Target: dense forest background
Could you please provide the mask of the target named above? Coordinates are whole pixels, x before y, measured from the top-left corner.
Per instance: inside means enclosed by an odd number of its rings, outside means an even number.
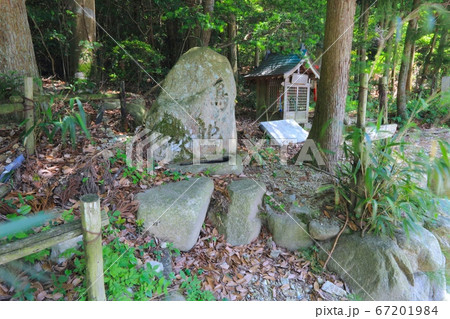
[[[262,0],[221,1],[177,0],[120,1],[116,0],[98,1],[81,1],[82,6],[93,6],[96,13],[97,28],[93,39],[77,43],[87,50],[95,53],[95,62],[88,81],[72,80],[75,70],[71,61],[77,25],[76,5],[73,1],[51,0],[45,2],[32,0],[26,2],[30,27],[40,74],[45,77],[51,76],[91,89],[118,88],[120,81],[125,80],[129,91],[144,92],[156,84],[148,75],[160,82],[182,54],[194,46],[209,46],[228,57],[238,79],[258,64],[269,53],[302,53],[305,49],[313,60],[320,65],[323,48],[326,1]],[[347,111],[356,109],[360,73],[365,72],[370,73],[371,92],[376,93],[380,76],[388,77],[389,101],[396,115],[406,119],[405,106],[414,94],[426,97],[438,91],[441,77],[448,73],[449,57],[448,39],[449,21],[446,1],[427,3],[420,1],[380,0],[374,2],[364,0],[358,1],[355,15]],[[435,121],[437,117],[441,123],[448,121],[448,111],[439,107],[428,121]],[[369,110],[375,111],[377,102],[369,96]],[[245,96],[242,102],[252,106],[252,94]],[[243,91],[244,82],[241,78],[239,89]],[[399,102],[402,109],[396,111],[396,106]]]
[[[276,290],[247,290],[244,281],[250,286],[254,265],[269,265],[257,271],[270,274],[264,287],[279,280],[279,290],[290,290],[284,276],[299,270],[299,281],[309,289],[292,291],[293,298],[323,301],[322,288],[329,280],[344,288],[343,281],[323,269],[347,274],[326,267],[341,236],[348,239],[346,229],[362,233],[340,255],[343,260],[359,261],[347,252],[361,252],[361,265],[348,266],[384,300],[403,298],[413,300],[408,277],[417,274],[431,282],[429,269],[401,269],[406,283],[399,291],[373,283],[373,277],[391,283],[399,276],[375,262],[366,263],[385,242],[374,241],[374,249],[359,245],[370,232],[393,237],[398,232],[430,228],[448,209],[450,186],[449,134],[450,118],[450,50],[449,43],[450,17],[448,0],[236,0],[0,0],[0,115],[7,114],[0,131],[0,220],[21,223],[26,215],[58,207],[63,211],[57,225],[49,213],[43,227],[0,233],[0,244],[31,237],[74,221],[82,213],[78,202],[82,195],[99,194],[110,225],[105,229],[103,249],[99,235],[95,239],[105,258],[107,296],[109,300],[162,298],[168,287],[184,292],[188,300],[258,300],[287,300],[287,295],[275,296]],[[215,176],[209,168],[199,173],[183,172],[151,157],[146,170],[128,159],[128,145],[148,143],[140,128],[148,128],[184,142],[196,138],[188,126],[179,125],[188,113],[166,117],[161,91],[167,83],[178,83],[192,97],[196,95],[184,83],[219,83],[216,77],[208,82],[190,66],[180,79],[170,80],[169,71],[186,51],[198,46],[211,48],[228,58],[237,86],[236,102],[233,77],[225,63],[233,99],[225,94],[231,117],[211,116],[215,122],[231,123],[229,131],[238,137],[237,153],[250,159],[236,171]],[[176,246],[164,245],[145,237],[145,220],[137,215],[140,204],[135,195],[161,186],[178,187],[177,183],[196,176],[207,177],[214,188],[201,206],[227,217],[233,200],[229,188],[234,181],[263,181],[248,207],[264,207],[258,216],[268,224],[257,241],[238,248],[219,249],[226,240],[203,213],[194,237],[200,236],[198,246],[181,254]],[[311,58],[302,65],[320,70],[319,82],[305,92],[315,94],[304,123],[308,138],[325,162],[299,163],[297,151],[307,149],[305,141],[291,144],[284,150],[260,130],[259,120],[270,121],[267,110],[274,105],[260,105],[266,116],[258,115],[258,99],[266,93],[245,77],[272,53]],[[80,284],[86,267],[80,250],[59,268],[45,261],[51,250],[40,247],[39,253],[29,255],[29,262],[41,261],[59,275],[43,285],[18,284],[15,280],[0,288],[0,300],[83,300],[89,288]],[[311,225],[321,224],[322,214],[336,222],[322,232],[328,235],[333,228],[334,236],[314,240],[335,240],[331,252],[312,244]],[[164,253],[175,276],[162,277],[151,270],[136,270],[137,259],[159,261]],[[304,236],[309,244],[285,253],[276,249],[278,232]],[[248,274],[242,271],[228,292],[226,288],[233,256],[249,252]],[[448,245],[441,249],[435,239],[436,254],[427,252],[442,293],[445,289],[441,250],[448,254]],[[430,250],[427,232],[423,229],[417,257]],[[219,104],[206,100],[190,104],[207,108]],[[289,213],[308,216],[300,225]],[[447,217],[441,221],[445,235],[450,226]],[[319,247],[329,256],[320,264]],[[286,258],[280,272],[275,274],[280,258]],[[207,51],[215,57],[216,53],[204,48],[190,51]],[[387,256],[386,266],[397,257]],[[377,271],[385,272],[384,276],[372,275]],[[437,295],[423,300],[440,300]],[[394,128],[383,137],[386,127]],[[146,276],[131,283],[126,280]],[[221,156],[225,164],[231,157]],[[215,165],[215,160],[201,164]]]
[[[320,55],[326,6],[326,1],[316,1],[309,4],[296,1],[208,1],[183,0],[153,1],[102,1],[96,3],[96,16],[98,24],[96,41],[88,44],[97,52],[95,79],[112,83],[125,79],[140,88],[148,82],[142,71],[119,46],[123,46],[143,67],[149,73],[157,79],[161,79],[176,62],[183,53],[195,46],[209,46],[229,57],[234,67],[245,68],[257,64],[264,56],[267,49],[273,52],[300,53],[302,43],[314,55]],[[73,70],[70,69],[70,53],[76,16],[72,5],[66,1],[52,0],[44,3],[40,1],[27,1],[27,6],[36,54],[41,73],[45,76],[55,75],[68,81]]]

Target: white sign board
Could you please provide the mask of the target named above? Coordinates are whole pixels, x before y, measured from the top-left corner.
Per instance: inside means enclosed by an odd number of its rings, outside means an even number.
[[[305,130],[293,119],[289,119],[287,120],[283,120],[264,122],[260,122],[260,128],[274,140],[277,145],[287,145],[290,143],[297,143],[304,142],[307,138],[309,133]]]
[[[443,78],[442,76],[441,91],[444,92],[445,92],[449,90],[450,88],[450,76],[444,76]]]

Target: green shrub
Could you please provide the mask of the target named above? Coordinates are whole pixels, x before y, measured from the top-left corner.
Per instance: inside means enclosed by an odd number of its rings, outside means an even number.
[[[110,57],[112,64],[109,75],[110,79],[114,82],[127,81],[131,84],[141,87],[146,83],[147,83],[148,77],[147,73],[153,77],[162,73],[161,64],[164,57],[147,43],[137,40],[126,41],[122,41],[111,50]]]
[[[105,290],[107,299],[116,301],[131,300],[148,300],[155,296],[167,294],[167,287],[173,282],[167,279],[149,265],[138,267],[138,261],[135,255],[135,250],[124,243],[121,243],[117,237],[107,245],[103,247],[104,273]],[[84,256],[80,253],[78,257],[74,260],[75,268],[74,273],[84,276],[86,266]],[[80,300],[86,300],[87,294],[85,283],[77,289],[80,295]]]
[[[50,143],[54,143],[56,134],[60,131],[62,144],[65,145],[68,135],[69,137],[73,148],[75,149],[78,138],[77,127],[79,127],[82,133],[84,133],[87,138],[91,140],[91,136],[87,126],[87,118],[82,104],[80,100],[76,98],[71,98],[69,101],[69,109],[63,108],[62,111],[54,113],[51,107],[53,103],[51,101],[49,107],[43,108],[41,113],[35,126],[38,130],[43,131]],[[29,135],[30,131],[26,132],[25,136]],[[77,108],[76,110],[74,106],[76,102]]]
[[[450,125],[450,91],[448,91],[443,94],[439,98],[432,101],[424,107],[424,109],[417,113],[416,118],[419,122],[437,125],[441,125],[443,124]],[[408,106],[409,108],[414,107],[414,103],[409,103]]]
[[[191,276],[190,270],[186,269],[185,271],[180,271],[180,275],[184,281],[179,287],[184,290],[187,296],[187,301],[214,301],[216,300],[212,292],[207,290],[202,290],[201,286],[201,282],[196,275]]]
[[[385,140],[369,141],[364,144],[362,154],[366,154],[366,157],[361,156],[358,147],[361,132],[356,129],[346,137],[343,148],[346,160],[341,164],[337,170],[338,181],[334,187],[340,198],[340,205],[350,213],[352,218],[356,219],[363,227],[365,231],[372,231],[377,234],[384,234],[393,235],[395,229],[401,227],[408,233],[424,220],[436,217],[429,212],[436,212],[434,196],[426,185],[422,186],[420,182],[426,177],[429,169],[429,162],[424,154],[413,155],[405,153],[405,149],[408,144],[401,138],[410,125],[406,125],[399,133]]]

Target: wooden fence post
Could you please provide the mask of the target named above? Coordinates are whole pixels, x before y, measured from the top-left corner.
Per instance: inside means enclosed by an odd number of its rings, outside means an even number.
[[[86,260],[86,284],[88,288],[88,299],[94,301],[102,301],[106,300],[104,285],[102,248],[101,221],[100,200],[98,196],[94,194],[89,194],[81,197],[81,219],[83,230],[83,238],[85,246]]]
[[[35,141],[34,128],[30,133],[29,131],[34,125],[34,113],[33,90],[33,77],[25,77],[24,82],[24,91],[25,95],[24,104],[24,110],[26,122],[26,132],[29,132],[28,136],[25,139],[25,145],[26,151],[28,155],[33,155],[35,151]]]

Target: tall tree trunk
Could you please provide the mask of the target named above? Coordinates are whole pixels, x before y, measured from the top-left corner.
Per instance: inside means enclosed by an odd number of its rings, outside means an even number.
[[[237,30],[236,17],[234,14],[231,14],[229,18],[228,27],[228,39],[231,43],[229,49],[229,59],[233,72],[236,82],[238,78],[238,69],[237,50],[237,46],[235,40],[237,34]]]
[[[385,62],[383,72],[383,76],[384,76],[388,79],[388,83],[389,83],[390,77],[390,71],[392,67],[392,61],[394,45],[394,41],[395,41],[394,37],[390,37],[387,42],[386,45],[386,49]],[[391,20],[388,24],[388,29],[392,28],[394,22]]]
[[[353,34],[353,22],[356,5],[356,0],[329,0],[327,3],[327,9],[325,29],[324,47],[326,51],[322,58],[322,67],[318,90],[318,97],[314,119],[309,137],[315,140],[323,150],[327,150],[331,152],[326,152],[327,166],[328,170],[333,171],[338,159],[340,145],[342,141],[342,133],[348,83],[351,50]]]
[[[71,62],[71,72],[78,77],[84,78],[90,76],[93,70],[94,56],[94,50],[92,46],[96,39],[96,29],[95,6],[95,0],[79,0],[73,3],[76,16],[74,28],[74,36],[72,45]]]
[[[419,92],[420,91],[423,84],[429,73],[431,65],[431,60],[434,49],[436,45],[437,40],[438,30],[436,29],[430,44],[430,48],[426,57],[425,58],[421,75],[417,81],[416,85],[417,89],[415,89]]]
[[[255,48],[254,65],[255,67],[259,67],[260,61],[260,50],[258,46],[256,44]]]
[[[434,69],[433,76],[432,92],[434,93],[435,92],[437,87],[437,83],[439,83],[440,76],[442,71],[441,68],[443,68],[444,74],[447,72],[448,66],[443,67],[443,63],[444,59],[446,46],[447,46],[448,28],[445,27],[444,21],[442,22],[443,26],[440,37],[439,43],[439,47],[438,47],[436,56]],[[446,19],[443,16],[442,20]]]
[[[153,1],[151,0],[149,0],[149,13],[148,17],[149,31],[148,41],[147,41],[154,49],[155,47],[154,27],[153,25],[154,23],[153,10]]]
[[[169,54],[170,66],[174,66],[178,59],[178,55],[180,54],[180,48],[179,44],[180,42],[178,38],[178,23],[177,19],[171,19],[166,22],[167,40],[167,46]]]
[[[367,0],[362,0],[361,7],[361,15],[362,13],[361,21],[361,25],[362,35],[359,53],[359,76],[360,78],[363,73],[365,73],[366,61],[367,56],[366,49],[368,33],[369,11],[369,1]],[[360,79],[360,83],[361,85],[361,81]]]
[[[196,25],[191,27],[187,36],[188,36],[188,40],[187,41],[188,45],[188,49],[190,49],[194,47],[197,47],[201,45],[201,30],[200,26],[197,21]],[[187,0],[187,5],[191,8],[195,8],[194,12],[197,14],[197,7],[201,4],[201,0]]]
[[[415,57],[416,47],[415,43],[415,39],[417,32],[417,30],[418,26],[416,22],[416,27],[414,31],[414,38],[411,49],[410,53],[410,57],[408,70],[406,84],[406,91],[407,93],[411,93],[412,89],[412,81],[413,69]]]
[[[398,55],[398,47],[399,41],[395,40],[394,40],[392,60],[391,64],[392,66],[390,77],[390,85],[389,89],[394,95],[394,90],[396,78],[395,75],[396,75],[396,71]]]
[[[400,69],[398,81],[397,98],[397,114],[402,120],[406,120],[408,116],[406,107],[407,101],[406,88],[410,62],[412,46],[414,45],[415,32],[417,25],[417,17],[416,17],[409,21],[405,39],[402,61]],[[416,9],[420,5],[420,0],[414,0],[412,10]]]
[[[0,0],[0,73],[5,73],[11,71],[15,71],[22,75],[36,77],[39,75],[28,21],[25,0]]]
[[[210,21],[211,20],[213,15],[214,10],[215,0],[204,0],[203,4],[204,12],[205,15],[209,16]],[[211,35],[212,30],[209,28],[202,28],[201,35],[201,40],[202,46],[209,46]]]

